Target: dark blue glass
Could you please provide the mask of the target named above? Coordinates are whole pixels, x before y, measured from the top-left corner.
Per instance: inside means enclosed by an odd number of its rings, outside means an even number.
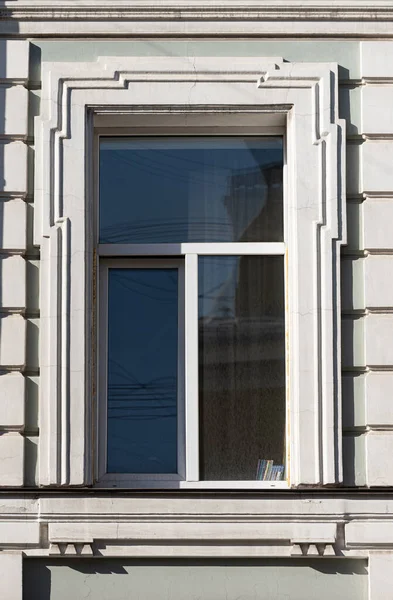
[[[193,242],[255,242],[283,240],[283,141],[281,137],[183,137],[145,138],[102,138],[100,145],[100,210],[99,243],[170,243]]]
[[[177,473],[177,376],[178,354],[178,271],[174,268],[110,268],[108,278],[108,382],[107,469],[109,473]]]

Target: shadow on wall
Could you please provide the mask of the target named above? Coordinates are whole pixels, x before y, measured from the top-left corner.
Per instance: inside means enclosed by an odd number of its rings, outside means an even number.
[[[6,110],[5,102],[7,85],[0,85],[0,249],[4,248],[4,204],[12,195],[4,191],[6,188],[5,160]],[[0,39],[0,80],[5,80],[10,77],[10,68],[12,57],[7,55],[7,39]],[[12,36],[19,31],[18,21],[4,20],[1,26],[3,36],[9,34]],[[0,318],[0,339],[1,341],[2,318],[5,316],[2,310],[3,304],[3,289],[2,262],[0,259],[0,309],[1,313]],[[0,0],[0,8],[5,5],[5,0]]]
[[[25,559],[23,588],[24,592],[23,600],[65,600],[72,589],[74,600],[81,600],[89,595],[106,600],[110,597],[114,600],[136,600],[142,597],[146,600],[152,600],[161,597],[186,600],[191,599],[207,600],[211,598],[231,600],[278,600],[283,597],[289,600],[314,600],[316,592],[321,600],[334,596],[339,600],[364,600],[367,596],[367,560],[308,559],[148,559],[83,559],[66,560]],[[351,591],[349,591],[347,575],[351,576]]]
[[[0,249],[3,249],[4,245],[4,203],[7,199],[4,197],[5,181],[4,145],[4,139],[0,144]],[[7,45],[6,40],[0,40],[0,79],[7,79]],[[5,114],[5,87],[2,86],[0,97],[0,133],[3,137],[6,131]],[[0,307],[3,307],[3,287],[2,266],[2,262],[0,259]],[[1,339],[1,335],[3,312],[0,316],[0,341]]]
[[[25,65],[18,66],[18,54],[15,49],[15,42],[11,43],[19,29],[18,22],[7,18],[7,8],[1,23],[1,34],[6,38],[0,40],[0,94],[0,250],[5,252],[1,259],[7,259],[8,255],[7,251],[23,250],[24,246],[12,245],[15,233],[15,240],[22,240],[20,235],[10,229],[19,225],[16,215],[20,214],[19,209],[21,200],[27,203],[29,233],[25,242],[32,248],[32,216],[33,210],[31,202],[33,195],[33,151],[31,144],[34,135],[33,126],[33,118],[39,111],[39,98],[37,93],[28,92],[28,128],[26,132],[26,114],[21,114],[18,122],[18,114],[9,103],[12,96],[12,86],[25,86]],[[22,142],[28,144],[27,187],[21,188],[11,183],[17,179],[19,165],[11,163],[8,159],[11,145]],[[0,341],[4,332],[4,320],[10,314],[10,309],[23,307],[5,306],[7,292],[4,288],[8,280],[4,282],[4,262],[0,259]],[[38,83],[40,78],[39,71],[40,60],[39,49],[30,45],[30,59],[28,81]],[[0,360],[0,376],[6,374],[12,366],[7,356],[3,354]],[[26,438],[26,457],[31,462],[37,447]],[[21,172],[25,172],[25,165],[20,165]],[[32,267],[27,273],[31,280]],[[0,0],[0,7],[4,7],[5,3]],[[27,338],[32,333],[27,329]],[[27,485],[35,482],[26,480]],[[34,75],[30,74],[34,65]],[[11,114],[13,119],[7,121]],[[22,228],[24,223],[19,223]],[[33,446],[30,450],[29,444]],[[29,388],[33,388],[32,383]]]

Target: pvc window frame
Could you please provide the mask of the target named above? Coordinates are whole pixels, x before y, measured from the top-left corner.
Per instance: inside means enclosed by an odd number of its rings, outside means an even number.
[[[185,479],[186,475],[185,450],[185,402],[184,379],[184,342],[185,336],[184,327],[185,323],[184,308],[184,275],[185,271],[184,260],[177,258],[133,258],[128,255],[121,258],[105,259],[100,261],[99,268],[99,325],[97,338],[99,346],[98,351],[98,373],[97,382],[99,391],[98,426],[97,468],[98,480],[103,484],[110,486],[126,485],[128,487],[150,481],[166,485]],[[178,357],[177,380],[177,433],[178,441],[177,460],[178,474],[160,474],[108,473],[106,469],[107,459],[107,343],[108,321],[108,276],[110,268],[123,269],[154,269],[175,268],[178,272]]]
[[[175,136],[180,136],[243,137],[281,137],[283,144],[283,242],[182,243],[148,244],[97,244],[99,303],[97,310],[99,326],[96,337],[98,341],[98,373],[97,380],[98,394],[97,417],[97,486],[111,487],[144,488],[217,489],[288,489],[287,470],[284,481],[237,480],[225,481],[199,480],[199,473],[198,319],[198,256],[286,256],[287,204],[286,129],[276,125],[269,128],[265,124],[257,130],[246,127],[232,127],[228,125],[219,127],[195,126],[187,128],[177,126]],[[107,274],[110,267],[124,268],[130,266],[150,268],[175,264],[177,259],[179,267],[179,348],[183,348],[183,356],[178,359],[178,474],[156,474],[106,473],[107,423],[107,386],[106,379],[107,357],[106,349],[107,315]],[[113,128],[97,128],[95,135],[95,178],[96,200],[95,236],[98,241],[99,211],[98,169],[100,138],[113,137]],[[116,137],[149,136],[170,138],[175,129],[144,127],[116,129]],[[288,423],[286,422],[284,436],[285,466],[289,459]],[[284,259],[284,297],[288,296],[286,264]],[[289,415],[288,398],[288,386],[286,381],[285,392],[285,414]],[[287,306],[284,317],[286,334],[288,325]],[[286,366],[288,350],[286,341],[285,354]]]

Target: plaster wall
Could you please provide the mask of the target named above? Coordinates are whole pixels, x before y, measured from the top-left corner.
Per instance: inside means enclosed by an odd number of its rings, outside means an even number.
[[[393,330],[393,293],[388,275],[393,265],[392,253],[393,247],[389,216],[393,211],[393,183],[391,163],[393,156],[393,121],[390,108],[393,94],[388,71],[375,73],[372,58],[388,65],[393,46],[386,43],[345,41],[306,41],[223,42],[207,41],[113,42],[36,41],[30,45],[21,41],[2,42],[5,56],[13,55],[0,89],[3,111],[0,146],[2,190],[0,200],[0,212],[2,224],[0,270],[2,280],[1,295],[0,390],[3,404],[0,445],[8,455],[18,448],[17,457],[12,458],[12,484],[4,462],[4,473],[0,470],[0,481],[5,485],[34,485],[38,426],[37,388],[39,384],[38,346],[39,340],[39,248],[32,243],[34,208],[32,177],[34,154],[33,119],[39,110],[40,64],[48,60],[69,61],[84,59],[94,61],[103,53],[137,56],[194,55],[275,55],[278,51],[287,61],[338,61],[340,88],[340,116],[347,121],[347,192],[348,244],[342,250],[342,325],[344,448],[344,484],[357,486],[393,485],[393,470],[388,463],[380,468],[379,453],[382,447],[388,452],[393,443],[390,383],[393,376],[393,348],[391,341]]]
[[[164,596],[176,600],[191,600],[196,597],[213,597],[219,600],[251,599],[272,600],[289,597],[293,600],[312,600],[317,596],[323,600],[331,598],[332,593],[337,598],[345,596],[347,600],[367,600],[367,562],[350,560],[338,562],[333,559],[324,561],[282,560],[247,561],[243,560],[187,560],[135,561],[108,560],[104,563],[96,559],[86,560],[78,565],[71,561],[48,561],[29,559],[26,563],[24,576],[25,600],[65,600],[71,596],[77,600],[81,600],[91,593],[98,599],[120,600],[126,597],[132,599],[138,597],[139,590],[143,590],[143,597],[147,600],[158,600]],[[348,587],[348,576],[352,577]]]
[[[58,39],[29,41],[3,38],[0,42],[0,483],[3,489],[0,515],[0,573],[0,596],[7,600],[22,599],[22,553],[29,557],[70,554],[74,557],[99,551],[104,556],[182,555],[285,556],[338,556],[368,561],[369,600],[392,599],[393,507],[389,492],[393,482],[393,421],[392,398],[393,370],[393,237],[392,233],[393,205],[393,42],[375,39],[327,40],[214,40],[66,41],[58,33]],[[34,206],[34,117],[40,113],[40,65],[46,61],[94,61],[102,54],[116,56],[218,56],[281,56],[287,61],[339,63],[339,110],[347,125],[347,206],[348,242],[342,251],[342,330],[344,485],[349,488],[381,486],[387,489],[377,500],[349,491],[326,498],[313,495],[262,500],[207,497],[170,499],[166,498],[96,498],[90,493],[57,497],[40,496],[39,490],[24,494],[24,489],[37,487],[39,420],[38,390],[40,383],[39,359],[40,295],[46,291],[39,289],[40,248],[33,244]],[[159,529],[156,522],[170,516],[169,532]],[[196,524],[199,534],[185,524],[190,520]],[[156,536],[162,541],[156,546],[150,542]]]

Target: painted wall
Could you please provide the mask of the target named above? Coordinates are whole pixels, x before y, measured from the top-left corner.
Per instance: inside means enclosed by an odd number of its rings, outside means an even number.
[[[90,595],[97,600],[136,600],[142,597],[146,600],[192,600],[196,598],[220,600],[285,600],[313,600],[317,597],[321,600],[327,600],[333,597],[339,600],[367,600],[367,562],[363,561],[311,560],[306,561],[293,559],[289,561],[277,560],[242,560],[157,561],[87,560],[77,563],[70,561],[44,561],[40,559],[30,559],[25,562],[24,579],[24,600],[67,600],[71,597],[75,600],[81,600]]]
[[[95,593],[108,598],[107,584],[120,598],[132,578],[146,576],[133,565],[122,563],[123,575],[109,580],[92,561],[75,567],[70,563],[34,563],[33,556],[90,556],[98,552],[110,569],[109,559],[122,553],[129,556],[278,556],[325,557],[316,565],[291,558],[291,564],[276,563],[266,578],[247,574],[241,588],[252,597],[250,581],[257,582],[261,599],[268,590],[279,598],[338,597],[357,598],[393,599],[393,505],[389,489],[393,484],[393,419],[392,400],[393,378],[393,236],[391,232],[393,217],[393,42],[362,38],[363,24],[352,39],[242,39],[238,28],[238,40],[169,40],[160,38],[141,41],[63,40],[60,28],[55,39],[35,39],[29,44],[15,38],[21,33],[7,23],[10,39],[0,39],[0,473],[0,596],[6,600],[22,600],[22,553],[32,559],[25,567],[26,599],[47,597],[50,576],[54,600],[77,595],[87,575]],[[34,118],[40,111],[40,63],[47,61],[93,61],[101,55],[157,56],[281,56],[288,61],[331,61],[339,64],[339,111],[347,123],[347,197],[348,243],[342,253],[342,308],[344,485],[349,486],[385,486],[378,497],[355,492],[304,495],[281,497],[238,497],[204,495],[168,497],[77,494],[47,495],[23,490],[37,484],[38,419],[40,296],[39,279],[40,251],[33,243],[34,205]],[[176,594],[195,576],[192,565],[181,571],[181,584]],[[162,589],[158,570],[153,581],[146,575],[152,590]],[[346,558],[332,563],[325,555]],[[161,535],[157,521],[168,527]],[[272,590],[273,581],[280,584]]]
[[[388,43],[348,41],[136,41],[132,42],[36,41],[28,47],[22,42],[2,42],[3,78],[0,88],[2,115],[0,149],[3,190],[0,197],[1,232],[0,240],[1,254],[0,264],[2,281],[1,304],[0,388],[4,406],[1,426],[0,449],[13,456],[0,466],[0,484],[5,485],[34,485],[36,481],[37,455],[39,366],[38,361],[39,327],[39,250],[32,242],[34,210],[33,180],[34,168],[34,117],[39,112],[40,63],[55,59],[59,61],[95,60],[102,54],[139,56],[194,55],[282,56],[286,61],[334,61],[338,63],[340,80],[339,99],[340,116],[347,122],[347,190],[348,244],[342,251],[342,309],[344,483],[356,486],[393,484],[393,462],[381,466],[380,453],[393,451],[393,415],[390,392],[393,381],[393,350],[390,342],[393,325],[393,293],[386,277],[393,265],[390,217],[393,212],[393,181],[389,164],[393,151],[393,120],[390,107],[393,96],[393,85],[390,81],[389,60],[393,46]]]

